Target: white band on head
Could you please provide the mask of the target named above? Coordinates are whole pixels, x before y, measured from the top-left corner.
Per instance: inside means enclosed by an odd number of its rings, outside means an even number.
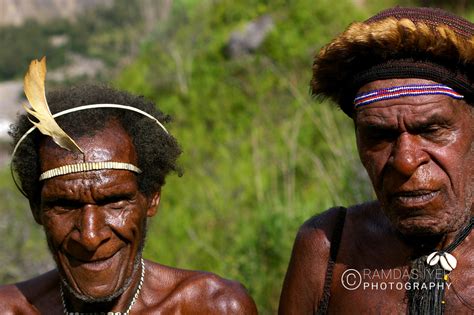
[[[49,170],[42,173],[39,178],[40,181],[48,179],[53,177],[65,175],[73,173],[84,172],[99,170],[111,169],[120,170],[126,170],[138,173],[142,172],[139,168],[134,165],[129,163],[119,162],[84,162],[86,163],[81,163],[66,165]]]
[[[153,120],[168,134],[168,131],[160,121],[148,113],[135,107],[118,104],[91,104],[89,105],[85,105],[69,109],[53,114],[53,118],[59,117],[67,114],[75,112],[89,109],[104,108],[116,108],[128,110],[136,112],[145,116]],[[33,126],[21,137],[15,146],[12,155],[12,160],[17,150],[19,146],[31,132],[32,132],[38,127]]]
[[[157,119],[148,113],[135,107],[118,104],[90,104],[88,105],[84,105],[58,112],[52,115],[54,118],[62,116],[71,113],[89,109],[106,108],[115,108],[127,110],[135,112],[145,116],[155,121],[160,128],[164,130],[168,135],[169,133],[162,123]],[[112,167],[102,167],[97,169],[120,169],[129,170],[137,173],[141,173],[141,170],[137,167],[131,164],[118,162],[99,162],[102,163],[119,163],[120,167],[116,168]],[[38,127],[33,126],[21,137],[15,146],[13,150],[11,160],[13,161],[15,154],[21,143],[25,140],[28,135],[34,131]],[[55,171],[60,172],[65,172],[65,170],[58,171],[61,167],[44,172],[40,177],[40,180],[42,180],[56,176],[68,174],[77,171],[70,171],[69,168],[67,169],[66,173],[50,176],[49,172]],[[12,166],[12,164],[10,164],[11,171],[13,180],[20,191],[24,196],[28,197],[26,193],[21,188],[18,184],[15,178]],[[94,164],[92,163],[81,163],[74,166],[79,168],[83,166],[76,166],[83,164]],[[76,172],[87,171],[85,170],[80,170]],[[63,167],[67,168],[69,165],[63,166]],[[92,170],[98,170],[96,169],[89,169]],[[45,173],[48,173],[46,176]]]

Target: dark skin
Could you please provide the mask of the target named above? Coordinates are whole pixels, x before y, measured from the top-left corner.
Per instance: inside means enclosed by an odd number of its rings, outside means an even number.
[[[357,110],[354,117],[359,154],[373,184],[378,200],[353,207],[348,209],[332,280],[329,314],[405,314],[407,309],[406,290],[403,286],[408,280],[407,274],[412,258],[447,247],[473,214],[474,130],[474,117],[472,108],[465,102],[441,95],[396,98],[377,102]],[[332,234],[336,224],[336,209],[332,209],[309,220],[300,228],[294,246],[280,301],[279,314],[313,314],[317,308],[322,296]],[[445,291],[445,314],[472,314],[474,305],[474,238],[472,232],[452,253],[457,259],[459,265],[449,275],[451,287]],[[393,79],[372,82],[362,87],[359,92],[410,84],[428,84],[434,82],[420,79]],[[372,286],[364,289],[362,285],[354,290],[347,290],[341,283],[342,274],[349,269],[355,269],[362,274],[366,273],[362,280]],[[393,288],[378,289],[382,283],[391,283]],[[353,283],[355,278],[345,278],[346,282]]]
[[[58,268],[22,283],[0,287],[0,314],[64,314],[60,294],[60,280],[65,281],[70,289],[63,288],[69,311],[84,312],[124,312],[130,303],[138,285],[141,273],[141,265],[136,257],[140,257],[147,219],[155,215],[160,199],[160,191],[147,196],[139,191],[136,173],[124,170],[101,170],[89,172],[69,174],[45,180],[41,192],[41,202],[31,202],[32,208],[39,207],[37,222],[44,226],[49,246]],[[239,283],[227,280],[210,273],[176,269],[145,260],[145,277],[141,292],[130,314],[257,314],[256,306],[245,290]],[[85,160],[89,162],[108,161],[126,162],[137,165],[137,157],[130,137],[118,123],[111,121],[95,135],[82,137],[76,140],[85,153]],[[82,162],[83,157],[63,150],[47,138],[40,146],[41,171],[67,164]]]

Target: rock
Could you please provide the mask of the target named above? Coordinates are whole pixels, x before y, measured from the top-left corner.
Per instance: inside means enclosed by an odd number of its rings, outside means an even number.
[[[253,21],[246,24],[243,30],[239,31],[234,31],[231,35],[229,41],[226,46],[224,50],[225,55],[230,58],[234,58],[254,52],[262,43],[270,31],[273,29],[274,25],[272,17],[268,15],[264,15],[257,19]]]
[[[32,19],[41,22],[56,18],[62,18],[73,19],[78,14],[98,6],[103,6],[110,7],[114,2],[114,0],[0,0],[0,26],[7,26],[11,25],[16,26],[22,25],[27,19]]]
[[[62,67],[48,72],[47,78],[54,81],[60,81],[68,80],[80,77],[93,78],[99,74],[105,72],[105,65],[103,61],[99,59],[90,58],[77,54],[72,53],[68,55],[68,63]]]

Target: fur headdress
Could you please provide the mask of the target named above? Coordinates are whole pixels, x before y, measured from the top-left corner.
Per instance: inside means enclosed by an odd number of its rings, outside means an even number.
[[[313,95],[329,97],[336,102],[347,115],[352,116],[354,95],[361,86],[375,80],[395,78],[419,78],[432,80],[449,86],[465,96],[469,102],[474,98],[474,24],[464,19],[440,9],[428,8],[406,8],[396,7],[381,12],[362,23],[353,23],[340,35],[319,51],[314,60],[311,87]]]

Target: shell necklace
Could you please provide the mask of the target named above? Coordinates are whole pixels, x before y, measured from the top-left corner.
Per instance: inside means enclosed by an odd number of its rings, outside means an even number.
[[[469,222],[456,236],[453,242],[443,249],[432,253],[428,257],[424,256],[419,257],[412,261],[410,276],[408,283],[410,288],[406,290],[406,295],[408,299],[408,315],[422,314],[439,315],[444,314],[444,310],[446,303],[444,299],[445,288],[449,288],[450,283],[449,273],[457,267],[457,259],[450,253],[460,244],[461,244],[470,233],[472,229],[474,221],[472,216]]]
[[[429,266],[434,266],[439,263],[445,271],[450,272],[456,268],[457,264],[457,260],[450,252],[456,248],[469,234],[473,226],[474,218],[471,217],[469,224],[457,235],[454,241],[443,250],[433,252],[427,257],[426,262]]]
[[[131,310],[137,299],[141,291],[144,279],[145,273],[145,267],[143,257],[141,260],[141,275],[139,283],[134,295],[134,296],[125,312],[94,312],[90,313],[74,312],[69,312],[66,305],[62,288],[62,286],[60,286],[60,290],[62,303],[65,315],[129,315]]]

